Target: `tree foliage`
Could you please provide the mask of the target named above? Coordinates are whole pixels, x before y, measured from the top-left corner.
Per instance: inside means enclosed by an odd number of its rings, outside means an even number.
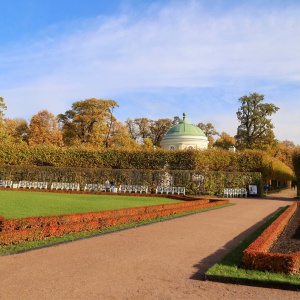
[[[32,116],[29,126],[29,130],[28,139],[29,145],[49,145],[62,146],[63,142],[62,141],[62,137],[61,133],[58,128],[58,124],[57,119],[54,115],[46,110],[43,110]]]
[[[175,116],[173,117],[172,126],[174,126],[180,123],[181,121],[182,123],[182,118],[179,117],[179,116]]]
[[[6,107],[3,97],[0,97],[0,120],[2,120],[4,116],[4,110],[8,109],[7,108],[7,105]]]
[[[152,142],[149,138],[145,138],[143,141],[143,145],[142,143],[141,148],[144,150],[150,150],[154,149],[154,146]]]
[[[134,121],[135,126],[136,124],[136,129],[138,133],[138,137],[142,139],[149,138],[151,138],[151,132],[150,128],[151,120],[147,118],[135,118]]]
[[[170,128],[172,125],[172,120],[167,118],[163,118],[155,121],[153,119],[150,123],[150,125],[151,139],[154,146],[160,146],[160,143],[162,139],[166,133]]]
[[[7,108],[5,104],[4,100],[1,96],[0,99],[0,142],[1,140],[3,141],[6,137],[5,132],[3,126],[4,110],[8,109]]]
[[[125,122],[125,126],[126,125],[129,136],[135,141],[137,141],[139,137],[139,132],[138,128],[136,124],[133,119],[128,118]]]
[[[168,118],[162,118],[157,120],[153,120],[146,118],[136,118],[133,120],[128,118],[125,123],[126,123],[130,137],[141,144],[145,144],[144,141],[145,139],[150,140],[152,145],[156,146],[160,146],[160,142],[168,130],[173,126],[175,117],[173,121]],[[146,143],[149,146],[148,140]]]
[[[218,138],[214,144],[214,146],[220,148],[228,150],[231,146],[235,146],[235,138],[231,136],[225,132],[222,132],[220,136],[220,138]]]
[[[207,137],[209,142],[208,147],[212,147],[214,142],[214,137],[212,136],[219,135],[219,134],[216,130],[212,123],[206,123],[208,124],[202,123],[198,123],[198,125],[197,125],[204,133]]]
[[[240,124],[237,129],[236,142],[237,140],[237,148],[241,150],[242,149],[257,149],[264,150],[276,143],[275,136],[273,130],[274,127],[269,117],[280,109],[272,103],[263,103],[264,99],[264,95],[253,93],[248,96],[244,96],[238,99],[241,105],[236,114]]]
[[[4,118],[4,129],[7,135],[9,140],[13,143],[18,143],[16,144],[23,143],[23,142],[28,143],[28,138],[29,128],[28,124],[26,120],[21,118],[10,119],[8,118]]]
[[[109,138],[113,124],[116,120],[113,114],[114,108],[119,106],[117,102],[113,100],[107,100],[93,98],[75,102],[72,105],[72,109],[67,111],[63,114],[58,115],[58,119],[62,126],[63,138],[66,145],[73,146],[71,145],[87,144],[86,143],[97,146],[103,146],[107,147]]]
[[[278,159],[284,163],[291,168],[293,168],[293,157],[295,152],[300,150],[300,147],[295,145],[294,142],[287,140],[279,142],[278,142],[274,147],[268,150],[268,153],[272,156]]]
[[[135,149],[140,147],[141,146],[137,144],[135,140],[131,138],[128,132],[127,126],[120,122],[114,122],[113,124],[110,133],[108,136],[107,142],[106,144],[106,148],[123,149]]]

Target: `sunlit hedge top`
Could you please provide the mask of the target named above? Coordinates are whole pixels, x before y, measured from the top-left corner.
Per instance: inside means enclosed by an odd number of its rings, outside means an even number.
[[[208,150],[202,151],[198,150],[180,151],[151,150],[145,151],[136,151],[114,150],[100,151],[76,149],[70,149],[66,150],[58,148],[44,147],[37,147],[33,148],[16,146],[2,146],[0,148],[0,165],[41,166],[70,167],[101,168],[124,169],[140,169],[159,170],[165,168],[175,170],[222,171],[253,172],[261,172],[264,179],[291,180],[294,178],[293,170],[280,161],[267,155],[263,152],[250,150],[244,151],[233,152],[225,150]]]

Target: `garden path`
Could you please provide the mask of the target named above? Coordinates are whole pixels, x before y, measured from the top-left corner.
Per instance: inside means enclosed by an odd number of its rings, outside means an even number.
[[[182,299],[236,299],[241,300],[258,299],[299,299],[299,292],[244,286],[203,281],[204,272],[258,227],[264,220],[278,209],[291,203],[291,191],[287,191],[260,199],[256,198],[232,199],[237,205],[131,229],[32,251],[20,254],[0,257],[0,299],[6,300],[15,299],[41,299],[66,299],[161,299],[165,300]]]

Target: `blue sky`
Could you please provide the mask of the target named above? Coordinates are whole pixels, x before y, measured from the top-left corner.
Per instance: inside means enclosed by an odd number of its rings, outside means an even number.
[[[123,122],[127,119],[144,117],[152,119],[180,117],[186,112],[188,121],[194,124],[211,122],[219,132],[224,131],[235,136],[238,123],[236,115],[239,105],[238,98],[256,92],[265,95],[265,102],[276,104],[281,109],[272,117],[276,138],[281,141],[290,140],[300,145],[300,21],[300,1],[254,0],[250,1],[210,0],[165,0],[161,1],[135,0],[0,0],[1,8],[0,43],[0,93],[8,108],[4,116],[11,118],[24,118],[28,120],[40,110],[46,109],[56,115],[70,109],[73,102],[89,98],[112,99],[118,102],[120,106],[115,112],[117,119]]]

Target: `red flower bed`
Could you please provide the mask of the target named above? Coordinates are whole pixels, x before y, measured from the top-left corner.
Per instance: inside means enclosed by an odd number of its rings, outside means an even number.
[[[293,274],[298,273],[300,269],[300,252],[291,253],[291,254],[272,253],[268,252],[282,232],[292,216],[296,210],[299,205],[300,207],[300,202],[295,202],[270,225],[249,247],[244,250],[242,262],[245,269],[253,269],[263,271],[276,272],[280,273]]]
[[[199,200],[188,201],[179,203],[148,206],[96,212],[64,215],[40,217],[34,217],[15,219],[0,219],[0,246],[16,244],[28,241],[32,241],[41,240],[49,237],[60,236],[65,234],[98,229],[134,222],[172,215],[182,212],[186,212],[229,203],[229,200],[220,200],[198,199]]]

